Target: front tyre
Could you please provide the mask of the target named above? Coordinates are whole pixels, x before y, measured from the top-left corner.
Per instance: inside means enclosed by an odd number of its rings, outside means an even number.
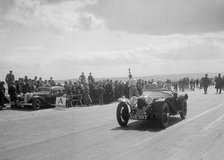
[[[161,128],[165,129],[168,125],[169,123],[170,114],[169,111],[169,107],[167,103],[164,103],[162,107],[161,105],[161,109],[159,115],[159,121]]]
[[[117,120],[118,124],[122,127],[126,127],[129,119],[129,111],[127,105],[124,103],[119,103],[117,107],[116,116],[117,116]]]
[[[180,112],[180,116],[182,120],[185,119],[186,119],[187,111],[187,102],[186,101],[182,104],[183,106],[183,110],[184,111]]]
[[[40,109],[42,104],[40,99],[35,99],[32,104],[32,108],[35,110],[36,110]]]

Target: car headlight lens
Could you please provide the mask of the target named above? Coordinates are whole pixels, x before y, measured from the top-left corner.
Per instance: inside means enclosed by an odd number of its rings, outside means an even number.
[[[24,102],[26,103],[27,102],[32,98],[33,94],[31,93],[26,93],[24,96]]]
[[[152,97],[148,97],[148,95],[145,99],[146,104],[148,105],[152,103],[153,102],[153,98]]]
[[[130,100],[130,104],[133,106],[137,104],[138,98],[136,96],[132,96]]]

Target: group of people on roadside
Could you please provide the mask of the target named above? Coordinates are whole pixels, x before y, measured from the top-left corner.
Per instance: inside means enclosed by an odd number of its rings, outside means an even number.
[[[216,92],[217,94],[221,94],[222,90],[224,86],[224,77],[222,78],[220,73],[219,72],[218,77],[217,75],[214,79],[214,81]],[[207,90],[210,84],[211,85],[213,83],[211,78],[208,78],[208,74],[205,74],[205,77],[202,77],[201,82],[202,80],[202,86],[204,90],[204,94],[207,94]]]
[[[26,76],[15,81],[15,77],[11,71],[7,74],[5,80],[0,82],[0,108],[3,108],[4,104],[7,100],[4,96],[7,89],[10,97],[11,104],[13,107],[13,102],[15,102],[17,95],[22,93],[24,94],[28,92],[31,93],[37,91],[39,87],[45,86],[49,86],[62,85],[65,87],[65,93],[68,95],[74,95],[81,94],[83,98],[82,99],[82,103],[87,106],[94,104],[107,104],[111,103],[115,101],[119,98],[123,96],[129,98],[133,96],[138,96],[142,94],[144,85],[149,84],[158,83],[152,79],[152,80],[147,81],[140,79],[137,80],[134,78],[129,70],[129,77],[128,81],[117,81],[119,80],[114,81],[107,79],[96,81],[90,72],[87,79],[83,71],[80,75],[78,81],[73,82],[71,81],[65,81],[64,84],[56,83],[51,76],[49,80],[43,81],[41,77],[38,80],[37,76],[32,79],[30,79]],[[194,91],[195,88],[203,88],[206,95],[207,93],[207,89],[210,84],[211,86],[211,78],[208,78],[208,76],[206,73],[204,78],[202,76],[201,80],[197,79],[191,79],[191,80],[187,77],[175,82],[168,81],[173,87],[176,92],[178,89],[181,91],[187,90]],[[224,80],[220,73],[214,80],[217,93],[221,93],[221,91],[224,86]],[[6,82],[8,89],[4,88],[4,83]]]
[[[47,80],[43,81],[41,77],[38,79],[36,75],[33,79],[28,78],[28,76],[24,76],[24,78],[21,78],[15,79],[15,77],[12,70],[11,69],[7,75],[6,74],[5,81],[0,81],[0,109],[4,108],[6,106],[3,104],[10,102],[12,109],[17,99],[17,96],[21,94],[31,93],[37,91],[38,91],[39,87],[44,86],[52,86],[57,85],[51,76],[49,80]],[[5,92],[8,91],[9,98],[8,100],[5,96]],[[6,82],[7,85],[5,87],[5,82]]]
[[[215,83],[216,93],[222,94],[221,93],[222,89],[224,86],[224,76],[222,79],[220,72],[216,78],[215,76]]]

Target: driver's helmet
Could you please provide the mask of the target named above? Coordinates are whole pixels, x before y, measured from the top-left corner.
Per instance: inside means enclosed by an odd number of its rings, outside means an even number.
[[[158,83],[157,82],[153,82],[152,85],[152,86],[154,89],[158,87]]]

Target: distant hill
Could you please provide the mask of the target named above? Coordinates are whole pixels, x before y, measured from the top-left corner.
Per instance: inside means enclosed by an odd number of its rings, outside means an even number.
[[[140,79],[147,80],[147,81],[152,79],[156,80],[160,80],[165,81],[166,79],[170,79],[172,81],[177,81],[185,77],[188,77],[190,79],[197,79],[197,78],[201,79],[205,74],[209,74],[208,75],[209,78],[213,78],[219,74],[217,73],[209,72],[206,72],[202,73],[191,73],[175,74],[171,74],[157,75],[147,76],[139,77],[135,77],[133,78]],[[127,81],[128,79],[128,77],[109,77],[105,78],[95,78],[96,81],[108,79],[115,81],[115,80],[122,81]],[[61,83],[62,84],[66,81],[67,81],[71,80],[72,82],[77,81],[79,80],[77,79],[68,79],[64,80],[56,80],[57,83]],[[224,73],[221,73],[222,77],[224,74]]]

